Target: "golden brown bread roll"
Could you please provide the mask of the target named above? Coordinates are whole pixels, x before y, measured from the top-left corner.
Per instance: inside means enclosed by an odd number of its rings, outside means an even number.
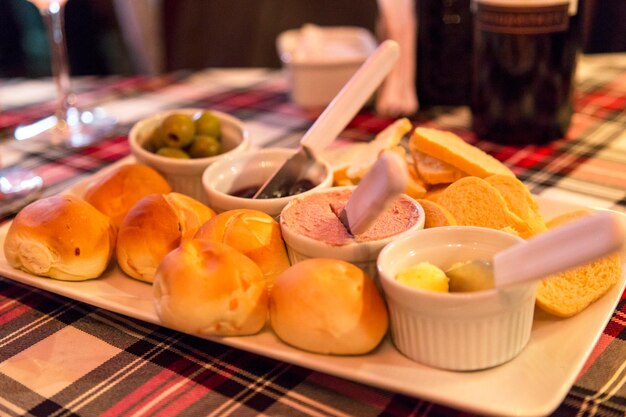
[[[137,163],[122,165],[112,170],[105,175],[95,179],[87,185],[83,198],[104,214],[110,217],[114,225],[118,227],[129,210],[143,197],[150,194],[165,194],[172,191],[170,185],[157,171],[146,165]]]
[[[195,238],[203,238],[227,244],[252,259],[261,269],[270,288],[278,275],[290,266],[289,261],[279,225],[271,216],[261,211],[246,209],[238,209],[223,212],[217,215],[203,225],[196,234]]]
[[[67,195],[61,195],[41,199],[23,208],[14,219],[7,233],[4,245],[4,253],[10,265],[32,274],[70,281],[79,281],[98,277],[104,272],[112,256],[115,244],[115,230],[108,217],[80,198]]]
[[[202,225],[216,214],[213,210],[196,200],[183,194],[174,192],[167,194],[154,194],[143,197],[128,213],[119,227],[116,251],[118,263],[124,272],[134,278],[148,282],[152,282],[157,268],[163,257],[184,241],[191,239]]]
[[[273,329],[280,339],[295,347],[316,353],[346,355],[367,353],[376,347],[386,334],[388,326],[388,314],[383,300],[372,279],[359,268],[350,263],[334,259],[313,258],[293,265],[278,277],[270,294],[270,321]]]
[[[154,282],[154,301],[157,314],[165,325],[192,334],[211,336],[233,336],[254,334],[262,329],[267,319],[267,302],[268,293],[263,275],[259,267],[249,258],[227,245],[203,239],[193,239],[183,244],[164,258],[157,271]]]

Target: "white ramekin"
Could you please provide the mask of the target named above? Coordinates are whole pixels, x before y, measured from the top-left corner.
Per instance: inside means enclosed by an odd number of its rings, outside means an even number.
[[[377,278],[377,272],[376,261],[379,253],[387,244],[400,237],[423,228],[425,216],[422,206],[416,201],[407,195],[401,196],[411,201],[418,211],[418,220],[412,227],[401,233],[385,238],[373,241],[357,242],[337,246],[299,234],[286,225],[281,217],[280,221],[282,234],[286,244],[288,255],[292,264],[311,258],[334,258],[352,263],[366,272],[373,278]],[[344,189],[355,189],[353,185],[343,187],[333,187],[328,189],[315,191],[318,193],[331,192]],[[283,210],[287,210],[290,205],[295,204],[296,199],[287,205]],[[299,198],[306,198],[306,195]]]
[[[461,293],[443,293],[413,288],[396,281],[396,275],[405,268],[423,261],[429,262],[445,270],[454,263],[480,258],[490,259],[499,250],[524,241],[519,237],[499,230],[467,226],[452,226],[421,230],[395,240],[381,251],[377,262],[380,282],[389,308],[392,339],[398,350],[411,359],[429,366],[450,370],[465,371],[489,368],[511,360],[521,352],[529,340],[533,321],[536,283],[527,283],[507,288]]]
[[[156,128],[164,118],[171,114],[177,113],[193,115],[208,109],[193,108],[183,108],[163,112],[137,122],[131,129],[128,137],[131,153],[137,161],[150,166],[163,175],[174,191],[185,194],[206,204],[208,203],[207,195],[202,184],[202,174],[209,165],[227,156],[246,150],[250,144],[250,137],[247,129],[242,121],[230,115],[218,111],[208,110],[219,118],[221,123],[223,153],[212,157],[191,159],[177,159],[158,155],[144,148],[144,144],[151,138]]]
[[[276,219],[283,208],[293,199],[331,186],[333,179],[333,171],[329,163],[322,159],[318,159],[315,169],[311,169],[313,177],[309,179],[317,185],[310,190],[297,195],[267,199],[254,199],[235,196],[230,194],[236,190],[252,186],[260,186],[291,156],[295,153],[296,149],[280,148],[266,148],[262,149],[255,149],[228,156],[208,167],[203,174],[202,180],[205,191],[208,196],[208,205],[218,213],[229,210],[246,208],[265,212]]]
[[[291,29],[283,32],[277,37],[276,44],[278,54],[282,62],[290,87],[290,95],[295,104],[306,109],[322,108],[329,104],[336,95],[376,48],[377,44],[376,40],[372,33],[364,28],[347,26],[325,27],[316,27],[310,25],[299,29]],[[313,40],[316,45],[310,45]]]

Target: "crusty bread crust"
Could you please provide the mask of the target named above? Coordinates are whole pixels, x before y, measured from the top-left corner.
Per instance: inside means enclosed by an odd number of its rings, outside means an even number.
[[[152,194],[143,198],[129,211],[119,228],[116,252],[118,264],[125,273],[134,278],[151,283],[157,268],[162,259],[184,241],[191,239],[202,225],[216,214],[213,210],[194,199],[182,194],[173,192],[168,194]]]
[[[451,183],[467,175],[467,174],[449,164],[438,159],[430,155],[425,154],[410,146],[411,153],[417,170],[426,183],[431,184],[446,184]]]
[[[104,214],[110,217],[115,227],[119,226],[127,213],[140,199],[149,194],[163,194],[171,192],[171,187],[163,177],[156,170],[146,165],[137,163],[122,165],[110,171],[105,175],[93,180],[87,185],[83,198]]]
[[[359,268],[350,263],[334,259],[316,258],[296,263],[279,276],[270,294],[270,320],[273,330],[281,340],[300,349],[323,354],[350,355],[367,353],[376,347],[386,334],[388,327],[388,314],[383,300],[372,279]]]
[[[166,256],[158,268],[153,286],[154,290],[154,301],[156,312],[164,324],[191,334],[207,336],[235,336],[255,334],[261,330],[266,322],[268,293],[263,275],[259,267],[249,258],[227,245],[203,239],[193,239],[184,243]]]
[[[425,199],[417,199],[418,203],[423,207],[425,214],[425,222],[424,227],[425,229],[434,227],[451,226],[457,225],[457,222],[452,213],[441,205],[433,201]]]
[[[476,147],[469,144],[454,133],[430,128],[418,127],[414,131],[410,139],[410,147],[447,163],[459,170],[470,175],[483,178],[491,175],[498,174],[514,176],[511,170],[495,158]]]
[[[289,261],[279,225],[272,217],[263,212],[247,209],[239,209],[222,212],[205,223],[197,232],[195,236],[196,239],[207,239],[227,244],[253,260],[262,270],[267,282],[268,288],[272,286],[277,276],[290,266]]]
[[[415,199],[424,197],[427,192],[427,185],[423,179],[419,174],[412,160],[409,160],[406,165],[408,173],[408,180],[407,185],[404,193]]]
[[[79,281],[99,277],[105,270],[112,256],[115,245],[115,229],[108,218],[90,204],[77,197],[69,195],[58,195],[41,199],[30,204],[21,210],[10,225],[4,244],[4,252],[8,262],[11,266],[35,275],[44,276],[67,281]]]
[[[556,274],[540,282],[537,291],[536,303],[538,307],[550,314],[565,318],[573,316],[579,313],[601,297],[616,283],[621,275],[621,262],[618,254],[614,254],[579,267]]]
[[[547,229],[545,222],[541,213],[540,213],[538,204],[524,183],[514,177],[503,175],[492,175],[484,179],[497,189],[502,195],[507,203],[508,207],[512,211],[528,224],[531,235],[537,234],[543,232]]]

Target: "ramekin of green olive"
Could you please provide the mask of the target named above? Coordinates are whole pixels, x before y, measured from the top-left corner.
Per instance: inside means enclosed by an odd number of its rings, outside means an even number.
[[[250,142],[248,131],[242,121],[230,115],[210,109],[190,108],[183,108],[163,112],[137,122],[132,128],[129,134],[129,142],[131,153],[135,159],[152,167],[161,173],[168,181],[174,190],[188,195],[206,203],[207,199],[201,180],[203,171],[212,163],[226,155],[237,153],[248,149]]]
[[[221,122],[215,113],[207,110],[193,114],[181,113],[169,113],[154,130],[152,137],[143,145],[147,150],[162,156],[184,159],[213,157],[222,153],[221,135]]]

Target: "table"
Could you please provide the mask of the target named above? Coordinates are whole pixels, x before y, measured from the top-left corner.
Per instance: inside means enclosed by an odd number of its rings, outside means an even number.
[[[116,314],[0,277],[0,415],[60,416],[181,415],[264,415],[401,416],[405,415],[468,416],[467,412],[400,394],[393,393],[249,353]],[[81,78],[73,83],[81,106],[98,104],[120,119],[120,129],[104,141],[81,150],[8,140],[14,125],[44,116],[53,110],[54,89],[48,80],[0,80],[0,156],[5,164],[19,163],[36,171],[45,182],[44,196],[55,194],[129,154],[126,134],[134,121],[157,111],[177,107],[204,107],[224,111],[245,120],[256,146],[295,146],[302,133],[310,126],[317,114],[300,110],[289,102],[287,82],[281,72],[262,69],[228,70],[209,69],[197,72],[180,72],[152,77]],[[568,202],[626,212],[626,54],[583,56],[578,71],[576,111],[568,137],[545,146],[501,146],[477,139],[468,129],[470,117],[467,107],[443,107],[421,111],[413,120],[414,124],[449,129],[503,161],[537,195]],[[626,299],[625,294],[563,403],[554,412],[555,416],[597,415],[602,416],[623,416],[626,412],[626,350],[625,329]],[[355,118],[341,136],[340,141],[367,141],[394,120],[378,117],[367,108]]]

